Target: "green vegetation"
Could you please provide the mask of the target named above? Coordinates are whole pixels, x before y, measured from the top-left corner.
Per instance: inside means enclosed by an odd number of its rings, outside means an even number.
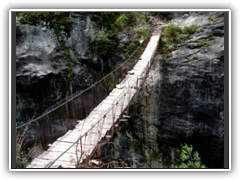
[[[114,66],[114,70],[115,69],[119,68],[121,64],[119,63],[118,63]]]
[[[199,52],[194,51],[190,54],[193,55],[194,55],[198,53]]]
[[[30,157],[30,156],[34,149],[34,147],[30,149],[29,147],[26,154],[25,150],[24,152],[25,145],[24,142],[24,138],[26,133],[29,128],[29,125],[27,125],[23,130],[23,132],[17,132],[16,141],[16,168],[26,168],[26,167],[28,164]]]
[[[139,12],[123,12],[123,14],[122,12],[118,18],[117,17],[116,23],[116,27],[120,30],[122,30],[127,27],[131,27],[135,25],[141,24],[145,24],[146,20],[146,16],[143,13]]]
[[[128,46],[125,46],[125,44],[120,44],[117,48],[117,41],[118,39],[117,34],[123,30],[124,30],[123,33],[127,33],[128,28],[140,24],[145,24],[146,22],[147,17],[145,14],[138,12],[93,12],[95,13],[90,13],[90,17],[92,21],[96,22],[96,23],[99,27],[103,27],[105,28],[101,31],[100,31],[98,35],[92,38],[92,41],[94,45],[94,49],[95,53],[101,56],[105,59],[107,59],[116,53],[116,50],[121,52],[125,52],[125,57],[126,59],[135,51],[139,44],[139,41],[145,37],[149,29],[150,28],[146,26],[141,29],[136,29],[135,31],[137,34],[137,38],[132,41]]]
[[[156,160],[160,158],[160,153],[158,151],[152,150],[154,151],[150,154],[150,158]]]
[[[93,37],[92,39],[92,43],[93,41],[95,45],[93,49],[94,49],[95,53],[99,55],[107,58],[108,57],[113,56],[111,55],[115,54],[115,51],[117,43],[117,35],[114,31],[105,29],[101,31],[100,31],[98,35]]]
[[[217,22],[217,20],[211,16],[208,17],[209,21],[213,22],[215,25]]]
[[[212,45],[215,43],[210,43],[210,41],[215,39],[213,36],[209,38],[204,38],[197,41],[198,42],[197,46],[200,47],[207,47]]]
[[[67,33],[68,37],[70,37],[70,33],[72,29],[72,26],[73,22],[69,17],[69,12],[20,12],[16,14],[19,18],[19,22],[22,24],[39,25],[45,26],[49,28],[53,28],[58,40],[63,46],[62,45],[62,50],[65,55],[67,59],[66,60],[68,64],[68,68],[67,77],[68,83],[71,79],[71,75],[73,63],[72,64],[69,49],[64,48],[64,42],[65,44],[64,38],[61,32],[64,31]],[[77,53],[73,51],[74,55],[75,55],[77,60],[80,61],[80,58]]]
[[[172,53],[168,52],[167,52],[165,56],[165,58],[169,58],[173,56]]]
[[[141,29],[138,28],[134,30],[134,31],[138,33],[138,38],[139,40],[144,39],[144,38],[147,34],[150,28],[147,26],[146,26]]]
[[[92,60],[95,65],[97,63],[97,59],[95,58]]]
[[[203,81],[207,82],[206,81],[210,80],[210,77],[208,77]]]
[[[104,26],[107,30],[113,30],[115,27],[115,22],[120,13],[118,12],[92,12],[91,14],[90,12],[90,17],[92,21],[96,22],[96,24],[100,27]]]
[[[142,145],[140,141],[128,139],[128,143],[129,149],[135,150],[136,152],[141,153],[142,153]]]
[[[192,38],[188,35],[186,35],[185,38],[187,40]]]
[[[59,112],[66,112],[66,105],[64,105],[60,108]]]
[[[166,156],[162,156],[162,161],[164,165],[166,165],[171,166],[172,162],[171,158],[169,158],[169,157],[165,155]]]
[[[137,48],[140,44],[140,42],[138,41],[131,43],[127,46],[126,50],[127,48],[127,51],[125,55],[125,59],[128,59],[131,55]]]
[[[72,70],[73,64],[71,60],[70,50],[68,49],[66,49],[62,47],[62,50],[65,55],[67,59],[68,66],[67,77],[67,82],[70,82],[71,80]]]
[[[114,78],[110,77],[106,78],[106,81],[105,81],[107,85],[108,89],[108,93],[109,93],[116,87],[116,83]],[[104,77],[105,73],[109,73],[108,72],[109,71],[104,72],[104,76],[103,74]]]
[[[60,36],[62,30],[64,30],[70,37],[70,33],[72,28],[73,21],[69,18],[69,12],[20,12],[16,15],[20,17],[18,21],[22,24],[38,25],[42,24],[43,21],[48,28],[54,28],[54,30],[57,36]]]
[[[137,116],[143,116],[144,115],[143,111],[144,107],[143,105],[138,103],[137,105],[136,103],[133,110],[133,114]]]
[[[196,150],[193,154],[192,151],[193,149],[192,144],[189,148],[186,142],[184,146],[182,146],[181,158],[182,162],[181,162],[180,166],[174,166],[174,168],[206,168],[206,166],[201,164],[201,159],[198,152]]]
[[[74,50],[72,51],[78,62],[82,61],[81,60],[77,52],[77,51]]]
[[[167,28],[166,26],[165,32],[168,36],[172,37],[176,37],[177,36],[177,32],[181,33],[182,31],[182,30],[179,26],[179,25],[174,24],[170,24]]]
[[[64,38],[61,32],[65,31],[69,37],[71,32],[72,28],[73,21],[69,18],[69,12],[18,12],[17,15],[21,24],[40,25],[45,26],[49,28],[53,28],[58,40],[62,45],[62,50],[67,59],[66,60],[68,64],[68,70],[66,75],[67,77],[67,82],[71,81],[72,68],[73,64],[71,60],[70,52],[69,49],[65,48],[64,45],[65,43]],[[78,61],[80,62],[80,58],[76,51],[72,51]]]
[[[171,24],[164,28],[164,29],[160,39],[160,42],[158,50],[159,53],[164,55],[166,59],[172,57],[172,49],[177,47],[178,44],[182,44],[183,43],[187,40],[191,39],[191,35],[197,32],[199,32],[203,30],[203,28],[198,25],[194,24],[190,25],[192,26],[181,28],[179,25],[175,24]]]
[[[89,73],[87,79],[89,81],[91,81],[92,77],[91,73],[90,75]]]
[[[200,27],[199,25],[193,24],[192,25],[188,27],[184,27],[184,31],[189,34],[195,34],[193,33],[197,32],[197,29],[201,28]]]

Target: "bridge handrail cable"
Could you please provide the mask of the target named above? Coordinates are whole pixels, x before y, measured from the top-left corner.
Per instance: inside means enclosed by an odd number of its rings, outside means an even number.
[[[134,82],[128,89],[120,99],[106,112],[93,126],[80,137],[68,148],[63,152],[54,160],[49,164],[48,165],[46,168],[48,168],[52,166],[57,160],[71,148],[79,141],[91,131],[105,116],[106,118],[106,116],[113,108],[113,107],[117,105],[118,103],[128,92],[137,81],[138,77]]]
[[[104,80],[105,79],[110,75],[116,71],[131,59],[131,58],[137,51],[143,43],[147,38],[147,37],[152,30],[154,26],[155,25],[152,25],[149,30],[144,39],[144,40],[130,56],[127,60],[120,64],[119,67],[118,67],[105,76],[103,78],[96,82],[92,85],[84,90],[81,91],[76,95],[67,100],[61,104],[45,113],[46,114],[41,115],[38,117],[28,122],[17,127],[15,128],[17,129],[21,128],[29,124],[38,120],[52,112],[61,107],[67,103],[71,101],[85,92],[93,87],[97,84]]]

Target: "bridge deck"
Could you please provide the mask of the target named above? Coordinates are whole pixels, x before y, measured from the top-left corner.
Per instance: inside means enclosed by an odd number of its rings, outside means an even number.
[[[117,127],[117,125],[121,119],[125,111],[129,106],[134,97],[137,93],[139,88],[144,80],[144,78],[147,74],[150,67],[159,42],[160,37],[160,33],[152,36],[145,50],[139,60],[131,71],[129,71],[128,76],[119,84],[112,91],[89,115],[87,118],[81,121],[76,125],[74,130],[70,130],[63,136],[58,138],[53,144],[49,145],[50,146],[47,151],[45,151],[31,162],[32,163],[26,167],[29,168],[45,168],[48,164],[54,160],[82,136],[85,135],[82,139],[82,146],[76,144],[60,157],[51,167],[52,168],[56,167],[60,165],[64,168],[75,168],[75,166],[77,159],[80,160],[80,163],[84,161],[88,156],[89,158],[96,152],[94,151],[98,148],[98,144],[103,141],[104,137],[106,140],[106,135],[110,135],[115,126]],[[90,129],[91,129],[86,136],[85,133]],[[113,107],[113,105],[118,102],[118,104]],[[82,151],[82,159],[80,157]]]

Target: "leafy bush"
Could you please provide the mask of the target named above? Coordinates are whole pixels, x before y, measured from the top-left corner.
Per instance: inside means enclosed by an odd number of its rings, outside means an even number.
[[[63,30],[70,36],[70,34],[72,27],[73,21],[67,17],[69,17],[69,12],[23,12],[18,14],[20,17],[19,22],[22,24],[38,25],[42,23],[42,20],[46,25],[47,27],[54,28],[56,34],[57,34]]]
[[[135,25],[137,21],[136,16],[140,15],[138,14],[140,13],[130,12],[124,12],[126,13],[122,13],[121,16],[119,16],[116,20],[115,24],[119,30],[121,30],[126,27]]]
[[[200,26],[195,24],[192,24],[192,25],[184,28],[185,32],[189,34],[194,34]]]
[[[182,146],[181,158],[182,162],[180,166],[174,166],[174,168],[206,168],[206,166],[201,164],[201,159],[198,152],[196,150],[192,155],[193,146],[192,148],[192,144],[189,148],[188,145],[187,146],[186,142],[184,146]]]
[[[130,56],[137,48],[140,44],[140,43],[141,42],[137,41],[135,42],[134,42],[130,44],[129,45],[126,49],[128,50],[126,54],[125,55],[125,59],[128,59]]]
[[[176,37],[177,33],[178,32],[182,32],[182,30],[179,26],[179,25],[174,24],[170,24],[165,30],[168,35],[174,37]]]
[[[115,51],[117,43],[117,36],[113,31],[109,30],[109,31],[105,29],[105,30],[100,31],[98,35],[92,38],[92,43],[93,41],[95,45],[93,49],[94,49],[95,53],[96,53],[101,56],[108,57],[109,57],[115,53]]]
[[[119,19],[122,19],[124,22],[124,20],[128,20],[128,17],[124,15],[123,15],[119,17],[121,18]]]
[[[165,58],[173,57],[172,56],[173,47],[174,48],[176,48],[177,44],[181,44],[185,42],[187,40],[191,39],[191,34],[202,31],[203,29],[203,28],[197,25],[193,24],[190,26],[183,29],[178,25],[174,24],[170,24],[169,26],[165,27],[160,39],[160,43],[158,48],[158,52],[161,54],[165,54]],[[198,46],[206,46],[211,45],[210,43],[206,43],[205,41],[203,42],[199,42]],[[171,45],[173,46],[168,46]]]
[[[91,14],[90,12],[90,17],[92,21],[96,22],[98,26],[102,27],[103,26],[107,29],[109,30],[114,29],[115,23],[115,19],[116,21],[118,14],[119,16],[119,12],[92,12]]]
[[[146,27],[145,27],[141,29],[138,28],[134,30],[134,31],[138,33],[138,38],[140,39],[144,39],[144,38],[147,34],[150,28],[148,26]]]

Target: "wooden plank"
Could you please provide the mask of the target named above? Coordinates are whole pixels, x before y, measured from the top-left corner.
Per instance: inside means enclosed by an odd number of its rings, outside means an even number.
[[[60,146],[62,147],[56,146],[48,150],[48,152],[63,152],[70,147],[66,147]],[[73,147],[67,151],[69,154],[74,154],[74,156],[77,152],[78,154],[81,153],[81,147],[79,144],[77,149],[76,151],[76,147]],[[82,149],[84,150],[88,150],[93,148],[95,146],[86,145],[83,147],[82,145]]]
[[[68,143],[57,141],[55,141],[49,148],[53,147],[54,146],[62,146],[69,147],[73,144],[72,143]]]
[[[49,160],[51,161],[55,160],[58,156],[62,154],[61,152],[52,152],[44,151],[45,152],[38,156],[39,159]],[[76,162],[76,156],[70,153],[66,153],[64,154],[55,162],[59,161],[63,162],[62,161],[70,163],[74,161],[75,160]],[[92,149],[85,149],[84,152],[84,157],[86,153],[87,156],[88,155],[92,152]],[[78,156],[80,157],[80,153]]]
[[[116,127],[118,126],[117,121],[126,121],[132,117],[123,115],[123,118],[119,119],[131,102],[137,91],[135,86],[139,87],[144,79],[138,79],[138,84],[134,83],[140,76],[145,76],[148,65],[154,54],[159,40],[160,34],[156,35],[157,36],[152,36],[146,48],[141,57],[141,61],[138,61],[133,68],[126,78],[119,84],[120,88],[114,88],[110,94],[92,111],[86,119],[77,121],[80,122],[76,125],[74,130],[69,130],[66,134],[59,138],[49,147],[48,151],[44,151],[39,157],[34,159],[32,163],[28,167],[30,168],[41,167],[55,159],[63,152],[67,149],[82,135],[88,132],[88,134],[82,139],[83,145],[82,147],[85,154],[89,155],[93,153],[94,149],[96,149],[97,145],[102,139],[103,137],[110,138],[112,137],[107,134],[113,126]],[[58,167],[60,163],[67,167],[74,167],[76,166],[72,163],[74,154],[76,150],[76,145],[68,150],[68,152],[63,155],[56,162],[54,167]],[[129,91],[128,90],[129,86],[135,87]],[[124,98],[120,99],[125,93],[127,92]],[[103,116],[107,112],[108,112],[104,118],[100,120]],[[80,151],[80,145],[79,147],[77,151]],[[99,119],[99,123],[95,124]],[[119,104],[115,105],[116,101]],[[115,106],[112,108],[113,104]],[[103,129],[96,129],[101,128]]]
[[[47,150],[50,152],[63,152],[71,146],[53,146]],[[66,152],[74,154],[76,153],[76,147],[73,147],[71,148]],[[80,152],[80,147],[78,146],[77,152]]]
[[[101,164],[102,164],[101,161],[98,161],[93,159],[91,160],[90,161],[90,162],[96,165]]]
[[[123,115],[123,119],[124,118],[130,119],[132,117],[125,115]]]
[[[35,158],[27,168],[46,168],[46,164],[47,165],[53,161],[50,160]],[[61,161],[57,161],[50,167],[55,166],[57,166],[62,165],[63,168],[75,168],[75,162],[69,162]]]
[[[75,143],[78,138],[67,138],[61,137],[57,139],[57,141],[71,143]]]
[[[45,151],[40,155],[38,157],[39,159],[43,159],[52,161],[56,159],[56,158],[63,153],[59,152],[51,152]],[[69,153],[66,153],[62,155],[59,159],[59,160],[69,162],[72,160],[73,156],[73,155]]]

